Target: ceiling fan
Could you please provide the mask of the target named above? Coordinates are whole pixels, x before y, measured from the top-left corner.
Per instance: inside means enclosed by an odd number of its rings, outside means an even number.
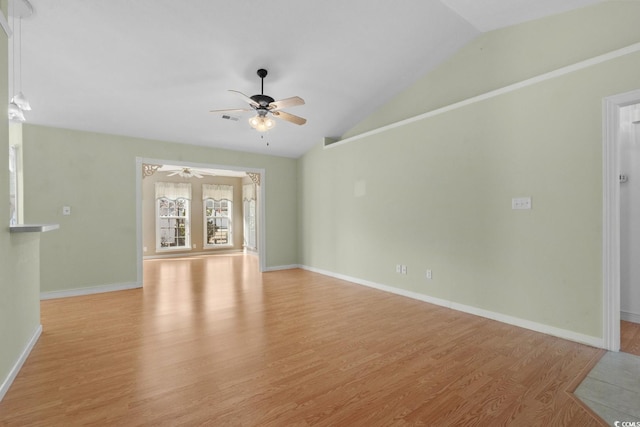
[[[271,97],[264,94],[264,79],[268,73],[266,69],[258,69],[257,74],[261,79],[261,93],[250,97],[236,90],[229,90],[239,95],[249,104],[250,108],[214,110],[210,112],[238,112],[255,111],[257,115],[249,119],[250,125],[259,132],[264,132],[271,129],[275,126],[275,121],[267,115],[270,114],[277,118],[299,125],[305,125],[306,119],[280,110],[281,109],[305,104],[303,99],[297,96],[291,97],[276,101]]]

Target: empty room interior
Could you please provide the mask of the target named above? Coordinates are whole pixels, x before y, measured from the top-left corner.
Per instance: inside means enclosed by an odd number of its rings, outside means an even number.
[[[0,201],[0,301],[0,425],[214,425],[219,426],[595,425],[640,422],[640,11],[638,0],[438,0],[397,2],[158,0],[0,0],[0,91],[7,101],[7,116],[0,126],[6,149],[0,150]]]

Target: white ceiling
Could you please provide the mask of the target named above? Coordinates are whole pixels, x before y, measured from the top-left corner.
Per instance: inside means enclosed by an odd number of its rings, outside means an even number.
[[[595,3],[603,0],[407,0],[396,2],[385,0],[269,0],[29,0],[37,13],[22,22],[22,90],[34,109],[26,114],[29,123],[294,157],[298,157],[324,138],[339,136],[482,32]],[[279,120],[276,128],[263,137],[246,123],[251,114],[245,112],[238,121],[226,120],[208,110],[224,108],[244,108],[245,102],[227,89],[235,89],[250,95],[260,93],[260,81],[255,71],[259,68],[268,69],[264,93],[278,99],[299,95],[307,104],[284,110],[308,119],[303,127]]]

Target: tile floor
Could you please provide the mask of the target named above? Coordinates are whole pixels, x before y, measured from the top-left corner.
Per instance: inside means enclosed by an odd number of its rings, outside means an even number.
[[[622,422],[626,421],[640,423],[640,357],[626,353],[618,352],[607,352],[586,377],[576,390],[574,394],[587,405],[610,425],[614,427],[616,421]]]

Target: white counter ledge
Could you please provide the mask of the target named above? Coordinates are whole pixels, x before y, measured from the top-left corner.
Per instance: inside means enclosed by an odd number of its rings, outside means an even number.
[[[31,232],[45,232],[55,230],[59,228],[59,224],[19,224],[10,226],[10,233]]]

